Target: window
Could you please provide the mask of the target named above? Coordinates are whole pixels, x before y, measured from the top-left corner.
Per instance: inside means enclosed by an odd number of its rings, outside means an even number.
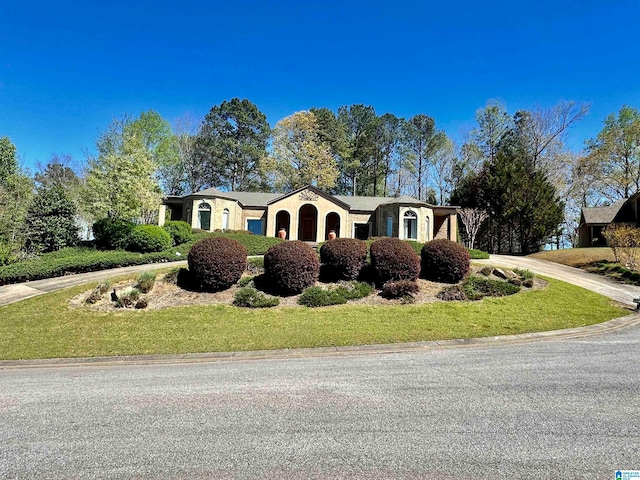
[[[393,218],[390,216],[388,216],[386,222],[386,236],[388,237],[392,237],[393,231]]]
[[[223,211],[222,222],[222,227],[223,231],[225,231],[229,229],[229,211],[226,207]]]
[[[357,239],[363,240],[367,240],[369,237],[369,231],[370,233],[369,224],[367,223],[355,223],[354,226],[354,237]]]
[[[413,239],[413,240],[417,239],[417,214],[414,212],[409,210],[405,212],[403,219],[404,223],[404,238],[407,239]]]
[[[202,202],[198,207],[198,228],[205,230],[210,230],[211,212],[211,206],[205,202]]]
[[[431,218],[427,217],[425,219],[425,227],[426,225],[425,232],[425,241],[429,241],[430,239],[430,219]]]
[[[248,219],[247,222],[247,230],[254,234],[255,235],[263,235],[263,221],[259,219]]]

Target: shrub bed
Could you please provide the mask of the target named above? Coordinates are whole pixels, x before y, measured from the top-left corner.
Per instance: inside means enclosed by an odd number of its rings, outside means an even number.
[[[467,249],[469,253],[471,259],[488,259],[490,258],[488,253],[480,250],[474,249]]]
[[[166,221],[162,228],[170,235],[173,245],[178,245],[189,242],[193,239],[193,235],[191,227],[187,222],[181,221]]]
[[[275,291],[286,295],[300,293],[306,288],[312,285],[318,280],[320,264],[316,252],[308,245],[301,241],[291,241],[272,245],[264,256],[265,282],[267,286]]]
[[[409,295],[413,295],[419,292],[419,288],[418,284],[414,281],[406,280],[402,280],[393,282],[395,281],[386,282],[383,287],[381,293],[383,297],[388,298],[400,298],[405,297]]]
[[[274,297],[269,297],[252,287],[243,287],[235,294],[234,298],[233,305],[240,307],[251,308],[264,308],[273,307],[279,305],[279,299]]]
[[[189,270],[201,287],[207,290],[214,291],[224,290],[237,282],[240,278],[246,267],[247,250],[243,245],[233,239],[221,237],[210,237],[202,240],[193,245],[188,255]]]
[[[517,293],[521,290],[520,287],[507,282],[500,281],[474,275],[470,275],[463,283],[460,288],[464,293],[467,299],[472,300],[479,300],[488,296],[495,297],[499,297],[511,295]]]
[[[127,250],[144,253],[153,252],[159,252],[167,249],[171,247],[172,243],[170,235],[163,228],[156,225],[136,225],[129,234]]]
[[[298,304],[310,307],[319,307],[344,304],[348,301],[366,297],[373,292],[373,287],[365,282],[354,282],[344,285],[332,286],[327,288],[323,288],[318,286],[313,286],[306,289],[298,299]]]
[[[357,278],[365,262],[367,253],[367,247],[365,242],[357,239],[341,238],[337,238],[323,244],[320,250],[320,260],[323,265],[323,273],[327,279],[338,280],[352,280]]]
[[[370,248],[371,260],[371,264],[376,276],[376,281],[381,285],[389,281],[406,280],[416,280],[420,271],[420,259],[411,246],[407,243],[396,238],[382,238],[372,243]]]
[[[248,255],[263,255],[273,246],[284,242],[281,239],[259,235],[255,235],[247,232],[234,232],[230,233],[214,232],[207,235],[217,237],[224,237],[233,239],[239,242],[247,249]]]
[[[469,254],[466,248],[455,242],[444,239],[439,239],[426,243],[422,249],[421,258],[421,273],[424,278],[438,282],[455,283],[462,281],[469,271],[470,261]]]

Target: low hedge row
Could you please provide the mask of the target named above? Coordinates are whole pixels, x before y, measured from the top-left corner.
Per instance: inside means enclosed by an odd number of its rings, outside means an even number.
[[[38,257],[0,267],[0,285],[57,277],[75,273],[82,273],[120,267],[185,260],[192,245],[199,240],[211,236],[222,236],[234,239],[246,247],[250,255],[257,255],[264,254],[270,246],[282,242],[282,240],[243,233],[210,233],[202,231],[194,234],[191,242],[167,249],[160,252],[148,253],[138,253],[121,250],[99,250],[89,247],[72,247],[45,254]]]
[[[160,252],[141,254],[122,250],[102,251],[84,247],[73,247],[60,250],[51,254],[46,254],[36,258],[0,267],[0,285],[63,276],[69,274],[96,271],[119,267],[184,260],[191,244],[186,244],[178,247]],[[182,254],[176,256],[176,251]]]

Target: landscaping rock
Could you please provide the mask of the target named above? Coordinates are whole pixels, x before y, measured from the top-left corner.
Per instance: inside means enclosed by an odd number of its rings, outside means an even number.
[[[508,270],[503,270],[499,268],[494,268],[492,274],[493,272],[493,275],[501,279],[506,280],[516,277],[516,275],[512,272]]]

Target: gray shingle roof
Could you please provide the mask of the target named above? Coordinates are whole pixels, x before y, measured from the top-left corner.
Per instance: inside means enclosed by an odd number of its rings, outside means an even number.
[[[400,203],[404,203],[420,205],[424,205],[426,204],[410,196],[390,197],[347,196],[335,195],[335,198],[349,205],[352,210],[373,211],[379,206],[383,204]]]
[[[586,207],[582,209],[585,224],[607,224],[612,222],[617,214],[628,199],[627,198],[618,200],[609,206],[597,207]]]
[[[217,197],[236,200],[244,206],[263,207],[267,207],[268,203],[277,198],[288,195],[287,194],[273,193],[232,191],[224,192],[215,188],[207,188],[191,195]],[[351,210],[368,211],[375,211],[381,204],[392,204],[397,203],[419,205],[428,205],[412,197],[405,195],[398,197],[347,196],[341,195],[336,195],[332,197],[349,206]],[[298,190],[306,188],[304,187]]]

